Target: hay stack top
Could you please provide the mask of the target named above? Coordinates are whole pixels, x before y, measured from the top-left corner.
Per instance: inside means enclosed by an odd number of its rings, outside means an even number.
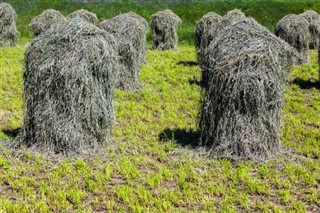
[[[308,41],[310,40],[309,27],[308,29],[309,24],[307,20],[304,18],[298,15],[294,14],[289,14],[285,16],[277,23],[276,28],[276,34],[281,38],[291,44],[298,43],[304,43],[303,41]],[[301,37],[302,41],[297,41],[297,37],[298,38]]]
[[[17,35],[16,23],[17,15],[14,9],[10,4],[6,3],[0,3],[0,47],[5,46],[14,46],[16,45]]]
[[[181,18],[174,13],[173,12],[173,11],[168,9],[166,10],[160,11],[156,13],[151,16],[151,25],[155,24],[159,26],[165,26],[170,25],[175,28],[177,28],[182,22]]]
[[[296,62],[298,63],[296,64],[310,63],[310,58],[308,50],[309,50],[309,44],[311,40],[311,36],[309,32],[309,25],[308,21],[304,18],[298,15],[294,14],[290,14],[285,16],[277,23],[275,31],[275,35],[279,37],[284,40],[292,46],[295,47],[300,54],[300,60]]]
[[[308,10],[303,13],[299,15],[304,18],[308,21],[309,25],[309,30],[311,38],[310,44],[309,44],[311,49],[315,49],[318,48],[319,44],[320,28],[320,16],[317,12],[310,10]]]
[[[139,20],[141,24],[143,24],[145,27],[147,31],[148,27],[148,23],[143,17],[139,15],[134,12],[130,11],[132,12],[125,13],[122,15],[128,15],[126,16],[132,17]]]
[[[16,20],[17,19],[17,15],[14,9],[10,4],[6,3],[2,2],[4,3],[0,3],[0,23],[3,24],[8,25],[6,24],[11,24],[12,20]]]
[[[196,27],[196,33],[195,40],[197,56],[198,60],[200,63],[201,65],[201,61],[203,58],[204,52],[209,43],[208,36],[209,31],[216,28],[216,27],[221,20],[221,16],[214,12],[209,12],[203,16],[197,24]]]
[[[32,33],[33,31],[34,36],[38,36],[39,35],[45,31],[51,28],[53,25],[58,24],[64,24],[66,21],[65,17],[58,11],[53,9],[50,9],[43,11],[41,14],[33,18],[29,26],[30,26]]]
[[[73,18],[77,16],[84,20],[89,22],[93,24],[95,24],[98,20],[97,16],[95,16],[97,15],[84,9],[80,9],[80,10],[75,11],[70,14],[69,13],[68,19],[69,19]]]
[[[137,28],[138,30],[142,28],[145,32],[147,29],[147,21],[138,15],[132,12],[129,13],[121,14],[114,17],[110,19],[107,19],[101,22],[98,26],[100,28],[117,36],[119,36],[123,34],[127,31],[134,30],[134,28]]]

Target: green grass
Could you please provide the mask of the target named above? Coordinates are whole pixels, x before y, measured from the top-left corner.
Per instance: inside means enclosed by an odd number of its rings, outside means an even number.
[[[256,14],[259,20],[272,26],[279,16],[291,11],[303,11],[306,7],[319,8],[317,3],[287,3],[279,2],[269,5],[265,3],[258,4],[238,3],[201,5],[196,3],[192,10],[183,5],[172,5],[173,9],[184,19],[185,24],[180,32],[181,43],[179,52],[149,50],[146,64],[141,68],[140,79],[144,85],[141,90],[134,93],[117,90],[115,100],[117,120],[114,129],[114,141],[106,151],[107,159],[98,158],[89,160],[77,159],[66,159],[56,162],[45,160],[44,156],[33,154],[23,151],[15,157],[7,150],[0,148],[0,212],[97,212],[101,211],[128,212],[320,212],[320,90],[314,82],[318,75],[317,54],[311,50],[312,64],[293,68],[288,77],[289,82],[301,78],[294,83],[289,83],[285,91],[286,104],[283,113],[284,120],[282,132],[282,138],[285,146],[293,150],[294,156],[285,156],[275,161],[257,164],[250,162],[240,162],[237,166],[225,160],[217,160],[198,155],[193,146],[198,136],[198,116],[201,100],[201,90],[196,83],[200,78],[200,70],[194,63],[196,59],[194,48],[191,44],[194,21],[207,11],[215,8],[222,13],[229,8],[238,5],[250,8],[244,11],[248,14]],[[108,11],[99,4],[91,6],[69,3],[64,6],[58,1],[30,3],[11,1],[17,9],[20,19],[18,24],[21,35],[18,48],[0,48],[0,138],[8,138],[11,132],[22,125],[23,107],[23,84],[22,80],[23,58],[26,42],[30,40],[30,35],[26,25],[33,15],[44,9],[51,7],[62,10],[64,14],[83,6],[97,12],[100,18],[112,16],[120,11],[128,11],[131,7],[146,17],[164,6],[120,4],[110,4]]]

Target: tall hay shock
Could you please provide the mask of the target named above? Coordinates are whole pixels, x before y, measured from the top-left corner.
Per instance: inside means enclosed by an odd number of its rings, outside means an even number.
[[[152,39],[152,43],[153,49],[164,50],[172,50],[170,49],[177,50],[178,48],[178,39],[177,30],[182,21],[179,17],[170,10],[163,10],[165,11],[160,11],[152,15],[151,19]]]
[[[229,11],[221,18],[219,23],[213,28],[208,31],[205,39],[203,42],[203,56],[202,54],[203,59],[201,60],[200,61],[200,67],[202,67],[207,60],[206,58],[207,52],[206,54],[207,48],[207,47],[226,31],[228,29],[233,25],[238,22],[247,18],[246,17],[245,15],[242,11],[238,9],[234,9],[234,10]],[[206,71],[206,69],[202,69],[201,76],[202,85],[207,89],[208,87],[208,77]]]
[[[117,59],[116,43],[114,37],[88,22],[77,17],[70,20],[64,25],[57,25],[35,38],[27,49],[25,54],[24,87],[24,94],[25,110],[22,143],[41,152],[52,151],[56,153],[80,153],[88,149],[94,149],[102,145],[111,138],[110,134],[114,120],[114,109],[113,100],[114,82]]]
[[[319,45],[320,24],[320,16],[317,12],[310,10],[308,10],[303,13],[299,15],[304,18],[308,21],[309,25],[308,27],[311,38],[309,44],[309,48],[312,49],[317,49]]]
[[[195,35],[195,41],[197,58],[200,64],[201,64],[201,59],[203,59],[205,52],[205,48],[206,48],[208,44],[207,37],[208,39],[208,34],[210,30],[215,29],[218,24],[221,20],[221,16],[214,12],[209,12],[203,16],[197,24],[196,26]]]
[[[96,14],[95,14],[84,9],[80,9],[80,10],[75,11],[70,14],[68,14],[70,15],[66,18],[71,19],[77,16],[84,20],[89,22],[93,24],[96,24],[98,22],[98,18],[97,18]]]
[[[65,24],[66,20],[64,16],[58,11],[51,9],[50,9],[43,11],[41,14],[33,18],[30,24],[29,25],[34,36],[37,36],[49,29],[54,25],[57,24]]]
[[[17,42],[17,34],[16,23],[17,15],[14,9],[10,4],[4,3],[0,3],[0,47],[15,46]]]
[[[308,26],[310,26],[309,25],[308,21],[304,18],[298,15],[293,14],[289,14],[281,19],[276,25],[275,34],[282,39],[288,43],[292,46],[296,48],[300,55],[301,60],[297,61],[297,65],[305,64],[309,64],[310,62],[309,49],[309,44],[311,39]]]
[[[204,102],[200,114],[201,145],[206,147],[209,155],[219,158],[223,158],[233,160],[241,160],[264,161],[269,159],[281,152],[282,147],[280,130],[281,128],[281,111],[284,101],[283,94],[283,90],[285,86],[285,78],[297,55],[296,50],[280,39],[271,34],[268,30],[258,24],[255,20],[249,18],[237,23],[227,30],[216,40],[208,47],[207,55],[208,60],[206,70],[207,68],[209,86],[204,98]]]
[[[147,29],[144,21],[141,21],[142,19],[135,17],[131,14],[122,14],[114,17],[114,18],[103,21],[99,25],[100,28],[115,36],[119,43],[119,68],[118,70],[119,72],[116,78],[116,86],[126,90],[133,90],[140,87],[139,77],[140,67],[144,63],[147,46],[146,41],[146,31]]]

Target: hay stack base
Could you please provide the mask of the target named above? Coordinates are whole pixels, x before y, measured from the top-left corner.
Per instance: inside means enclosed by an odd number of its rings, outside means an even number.
[[[14,9],[10,4],[4,3],[0,3],[0,47],[15,46],[17,42],[17,34],[16,23],[17,15]]]
[[[310,26],[309,25],[308,21],[304,18],[298,15],[293,14],[289,14],[281,19],[277,24],[276,27],[275,34],[282,39],[288,43],[292,46],[297,49],[297,50],[300,54],[300,58],[301,58],[297,63],[297,65],[305,64],[309,64],[310,62],[309,49],[309,44],[311,40],[311,39],[308,26]]]
[[[151,19],[152,39],[152,43],[153,49],[164,50],[177,50],[178,48],[178,39],[177,30],[182,21],[179,17],[170,10],[166,10],[158,12],[156,14],[152,15]]]
[[[77,16],[84,20],[89,22],[93,24],[96,24],[98,20],[97,16],[95,16],[97,15],[84,9],[80,9],[80,10],[75,11],[70,14],[69,13],[68,19],[71,19]]]
[[[227,30],[216,40],[208,46],[207,57],[209,60],[207,66],[208,81],[209,85],[205,95],[202,109],[200,115],[201,145],[205,147],[210,155],[217,158],[222,158],[236,161],[240,160],[263,161],[270,159],[280,153],[282,148],[281,137],[281,110],[283,106],[283,90],[285,86],[285,77],[293,63],[297,54],[294,48],[272,34],[253,19],[249,18],[235,24]]]
[[[308,27],[311,38],[310,37],[309,48],[312,49],[316,49],[319,47],[320,21],[320,16],[317,12],[310,10],[309,10],[299,15],[304,18],[308,21],[309,25]]]
[[[64,16],[58,11],[51,9],[47,9],[49,10],[46,10],[38,16],[34,17],[31,22],[29,26],[34,36],[38,36],[39,35],[45,31],[51,28],[53,25],[58,24],[65,24],[66,20]]]
[[[216,28],[217,24],[221,21],[221,16],[217,14],[214,12],[209,12],[203,16],[197,24],[196,26],[195,41],[197,57],[199,64],[201,64],[201,60],[204,58],[205,50],[209,42],[208,39],[207,41],[209,31]]]
[[[146,37],[146,21],[141,17],[131,12],[131,13],[122,14],[114,17],[114,18],[106,20],[100,23],[99,27],[107,32],[112,34],[118,40],[119,44],[118,50],[119,52],[119,66],[117,75],[116,80],[116,87],[127,90],[133,90],[138,88],[142,85],[139,81],[139,74],[141,65],[145,62],[145,56],[147,48]]]
[[[24,95],[25,109],[23,133],[21,143],[40,152],[69,153],[80,153],[88,149],[95,149],[103,145],[111,138],[110,134],[114,118],[113,96],[115,71],[117,60],[116,44],[114,37],[88,22],[77,17],[70,20],[64,25],[56,25],[34,39],[26,51],[25,57],[24,84]]]

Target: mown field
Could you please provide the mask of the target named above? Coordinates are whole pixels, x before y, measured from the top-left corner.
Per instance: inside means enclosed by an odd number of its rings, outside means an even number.
[[[186,21],[179,32],[181,41],[178,52],[149,50],[146,64],[141,68],[140,79],[144,86],[139,91],[131,92],[117,90],[115,95],[116,119],[114,130],[114,140],[105,151],[108,155],[91,159],[57,157],[56,161],[48,161],[45,155],[30,153],[27,149],[14,154],[0,145],[0,212],[186,212],[320,212],[320,84],[318,78],[317,51],[310,51],[312,64],[293,68],[288,76],[288,85],[285,91],[286,104],[283,113],[282,140],[289,153],[265,163],[241,162],[234,164],[225,160],[218,160],[207,157],[197,148],[198,128],[198,115],[201,105],[200,70],[196,63],[195,51],[192,43],[193,29],[193,22],[213,7],[195,4],[194,9],[190,10],[184,5],[170,5]],[[64,6],[58,1],[19,4],[17,0],[12,2],[19,14],[20,41],[17,47],[0,49],[0,140],[9,140],[22,125],[23,107],[23,83],[22,78],[25,46],[31,37],[26,25],[33,15],[46,8],[60,9],[65,14],[77,8],[87,7],[102,17],[111,16],[119,11],[125,12],[129,10],[131,4],[87,5],[68,3]],[[221,14],[226,9],[242,6],[250,9],[243,11],[255,13],[258,19],[271,29],[280,15],[310,7],[319,8],[320,3],[287,3],[278,2],[273,4],[263,3],[261,7],[253,3],[231,3],[221,6]],[[146,16],[166,6],[160,5],[133,5],[134,11]],[[264,18],[262,14],[268,14],[269,18]],[[191,18],[189,13],[198,14]]]

